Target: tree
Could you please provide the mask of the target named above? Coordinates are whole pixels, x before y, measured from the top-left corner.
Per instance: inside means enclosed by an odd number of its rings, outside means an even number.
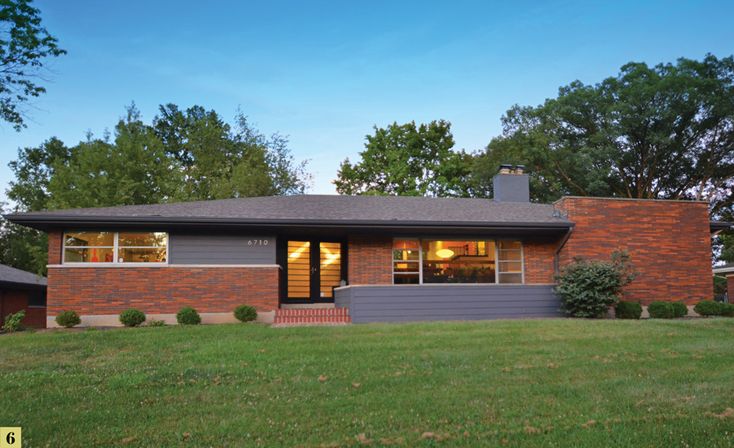
[[[15,176],[7,192],[8,196],[14,203],[14,211],[32,211],[78,207],[91,207],[157,203],[185,200],[214,199],[266,195],[296,194],[304,192],[310,178],[305,169],[306,162],[297,163],[291,153],[286,139],[278,135],[266,138],[250,125],[242,114],[238,114],[235,124],[231,126],[219,118],[216,112],[195,106],[182,113],[176,105],[161,106],[161,113],[152,126],[143,122],[138,110],[132,104],[124,118],[119,120],[112,135],[97,139],[90,135],[76,146],[68,147],[57,138],[51,138],[38,147],[19,150],[18,159],[9,165]],[[0,262],[39,273],[45,272],[47,244],[45,234],[3,221],[0,225]]]
[[[159,107],[159,115],[155,117],[153,124],[156,134],[162,142],[166,154],[178,162],[183,178],[175,197],[182,200],[216,199],[238,197],[293,194],[304,193],[311,176],[306,171],[306,161],[296,163],[288,147],[288,140],[277,134],[268,138],[251,126],[243,114],[237,113],[234,127],[226,124],[214,110],[207,111],[198,105],[182,111],[174,103]]]
[[[513,106],[503,118],[503,135],[490,142],[483,161],[475,164],[474,177],[487,179],[487,166],[505,159],[527,164],[536,186],[542,187],[533,193],[550,200],[564,194],[659,199],[689,199],[710,200],[714,216],[732,205],[734,182],[734,57],[720,59],[708,54],[702,61],[680,58],[676,64],[660,64],[652,68],[643,63],[630,63],[623,66],[619,74],[594,85],[585,85],[578,81],[561,88],[558,96],[537,107]]]
[[[401,125],[394,123],[385,128],[374,127],[374,135],[366,136],[365,150],[360,153],[360,161],[352,165],[348,159],[342,162],[335,182],[337,191],[341,194],[375,194],[425,196],[469,196],[465,180],[469,173],[468,167],[470,156],[463,152],[453,152],[454,140],[450,130],[450,123],[440,120],[417,126],[415,121]]]
[[[25,126],[22,104],[31,98],[39,96],[47,90],[36,82],[41,79],[46,58],[62,56],[66,51],[58,47],[58,40],[49,34],[41,24],[40,11],[31,6],[31,0],[1,0],[0,5],[0,119],[10,123],[18,131]]]

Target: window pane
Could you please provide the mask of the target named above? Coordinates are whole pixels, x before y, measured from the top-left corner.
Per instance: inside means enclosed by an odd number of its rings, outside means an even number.
[[[419,276],[416,272],[416,274],[399,275],[395,275],[394,278],[394,284],[418,284],[419,282]]]
[[[120,247],[127,246],[158,247],[165,247],[167,242],[167,233],[163,232],[120,232],[118,239],[118,243]]]
[[[140,263],[155,262],[157,263],[166,261],[166,248],[119,248],[118,262],[123,263]]]
[[[320,242],[320,296],[323,298],[329,298],[333,297],[333,288],[340,286],[341,276],[341,244],[336,242]]]
[[[67,247],[64,252],[64,262],[81,262],[104,263],[112,263],[114,256],[112,247],[108,248],[69,248]]]
[[[393,247],[393,260],[406,260],[419,261],[419,244],[417,240],[394,240]]]
[[[516,284],[522,283],[522,274],[518,273],[506,274],[508,273],[500,273],[499,276],[499,283],[507,284],[508,283],[518,283]]]
[[[72,232],[65,234],[65,246],[72,246],[82,247],[86,246],[107,246],[112,247],[114,244],[114,232]]]
[[[419,262],[405,262],[396,261],[394,264],[394,273],[405,272],[419,272]]]
[[[310,241],[288,241],[287,280],[287,290],[288,298],[307,298],[311,296],[310,289],[311,285],[310,280],[311,277],[310,272],[311,267],[310,262]]]
[[[425,240],[421,241],[423,252],[423,283],[495,283],[495,250],[494,241],[483,240],[479,241],[467,240]]]
[[[513,261],[509,262],[501,261],[499,263],[499,272],[503,273],[510,272],[522,272],[522,263],[518,261],[517,262]]]
[[[506,240],[503,240],[499,241],[499,249],[502,250],[521,250],[521,242],[519,241]]]

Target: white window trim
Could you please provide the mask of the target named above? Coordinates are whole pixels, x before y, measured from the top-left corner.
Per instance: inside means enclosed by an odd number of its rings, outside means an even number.
[[[113,234],[113,246],[67,246],[72,249],[113,249],[113,262],[66,262],[65,257],[67,247],[66,242],[66,235],[73,232],[64,231],[62,234],[62,245],[61,264],[67,266],[82,267],[86,266],[91,267],[108,267],[113,265],[118,266],[129,266],[133,267],[140,266],[165,266],[169,264],[170,247],[169,242],[170,238],[168,232],[159,232],[166,234],[166,262],[119,262],[119,232],[109,232]],[[123,246],[127,249],[133,249],[137,248],[144,249],[156,248],[158,246]],[[94,231],[85,231],[88,232],[96,232]],[[133,230],[128,232],[134,233]],[[98,232],[105,232],[103,231],[95,231]],[[139,232],[142,233],[149,233],[147,232]],[[156,233],[154,230],[152,233]]]
[[[495,261],[495,283],[451,283],[451,285],[512,285],[525,284],[525,268],[524,247],[523,240],[502,238],[490,238],[483,241],[494,241]],[[500,273],[499,246],[500,241],[520,241],[521,273],[521,283],[499,283],[499,277]],[[444,283],[423,283],[423,257],[422,240],[429,240],[454,241],[468,241],[468,239],[454,238],[445,239],[437,238],[402,238],[394,237],[392,241],[399,240],[405,240],[418,241],[419,261],[418,259],[419,271],[419,281],[418,285],[447,285]],[[395,262],[401,260],[395,260],[393,253],[394,248],[391,247],[391,260],[392,282],[395,286],[395,276],[414,274],[415,273],[395,272]],[[504,274],[516,274],[519,272],[513,271],[511,272],[501,272]],[[479,238],[475,241],[482,241]]]

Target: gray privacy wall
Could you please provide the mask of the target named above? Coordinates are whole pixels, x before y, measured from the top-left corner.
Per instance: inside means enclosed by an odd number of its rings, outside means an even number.
[[[348,286],[335,289],[335,302],[337,307],[348,307],[353,323],[447,320],[469,320],[542,317],[558,317],[563,315],[560,309],[560,302],[551,285],[394,285]]]
[[[276,264],[276,237],[228,235],[191,235],[170,233],[169,238],[169,264]]]

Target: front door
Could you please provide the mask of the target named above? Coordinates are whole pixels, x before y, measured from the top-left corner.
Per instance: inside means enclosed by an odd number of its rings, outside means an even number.
[[[313,240],[291,240],[287,241],[286,286],[286,297],[288,301],[297,302],[333,302],[333,288],[338,286],[343,278],[342,249],[342,243],[333,241]]]

